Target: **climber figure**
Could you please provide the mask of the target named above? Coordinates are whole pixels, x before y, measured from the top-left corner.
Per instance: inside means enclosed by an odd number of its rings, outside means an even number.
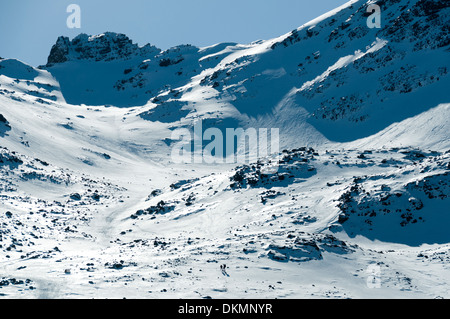
[[[230,277],[229,276],[227,272],[226,273],[226,268],[227,268],[226,264],[222,264],[220,267],[221,270],[223,275],[226,276]]]

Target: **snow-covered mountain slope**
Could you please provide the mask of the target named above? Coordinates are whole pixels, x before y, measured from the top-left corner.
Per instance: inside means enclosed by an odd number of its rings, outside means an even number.
[[[1,60],[0,58],[0,94],[20,102],[28,98],[34,98],[34,101],[41,103],[46,103],[45,100],[65,102],[61,92],[59,84],[48,72],[31,67],[18,60],[11,59]]]
[[[403,147],[413,145],[419,146],[424,149],[446,150],[450,149],[450,141],[449,137],[450,123],[448,119],[450,118],[450,104],[441,104],[427,111],[398,123],[391,124],[389,127],[369,137],[345,144],[347,147],[360,148],[370,147],[377,148],[381,148],[388,145],[391,147]]]
[[[280,38],[262,43],[236,56],[228,58],[203,80],[203,84],[215,86],[220,95],[228,96],[230,103],[242,112],[255,117],[267,114],[277,118],[280,127],[288,126],[293,119],[303,121],[302,107],[309,112],[308,122],[329,139],[335,141],[348,141],[372,135],[392,124],[421,113],[441,103],[448,102],[445,92],[448,85],[448,29],[449,12],[448,3],[444,1],[385,1],[381,4],[383,29],[369,29],[366,25],[366,1],[353,2]],[[266,90],[266,83],[271,83],[270,90]],[[288,118],[282,118],[284,113],[290,114]],[[295,109],[299,115],[295,118]]]
[[[123,34],[107,33],[95,36],[81,35],[72,40],[61,36],[51,50],[47,65],[35,68],[13,59],[0,60],[0,297],[72,298],[173,297],[209,298],[310,297],[350,298],[369,297],[449,297],[450,274],[447,268],[450,239],[445,227],[449,218],[450,124],[448,2],[441,0],[377,0],[382,10],[382,29],[369,29],[366,24],[370,1],[352,1],[279,38],[247,44],[224,43],[205,48],[183,45],[164,51],[150,45],[139,47]],[[173,148],[172,132],[179,128],[191,128],[201,120],[206,128],[279,128],[281,151],[245,164],[177,164],[171,156]],[[380,279],[380,288],[374,290],[371,279]]]

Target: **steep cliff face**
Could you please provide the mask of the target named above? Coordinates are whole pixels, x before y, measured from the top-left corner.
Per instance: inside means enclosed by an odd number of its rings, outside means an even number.
[[[62,63],[67,61],[68,59],[70,42],[69,38],[65,37],[59,37],[56,43],[52,48],[49,56],[47,65],[51,65],[57,63]]]

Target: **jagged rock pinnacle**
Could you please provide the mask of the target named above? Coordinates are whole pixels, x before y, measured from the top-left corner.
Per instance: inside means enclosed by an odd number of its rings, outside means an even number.
[[[126,35],[109,32],[103,34],[92,36],[85,34],[80,34],[71,41],[68,37],[60,36],[56,43],[52,48],[48,59],[47,66],[51,66],[58,63],[62,63],[68,61],[78,60],[101,61],[126,60],[136,56],[147,57],[151,57],[159,54],[161,50],[149,44],[141,47],[134,43]]]

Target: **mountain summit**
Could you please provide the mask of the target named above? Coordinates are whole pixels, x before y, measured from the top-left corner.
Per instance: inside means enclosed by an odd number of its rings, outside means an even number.
[[[66,37],[59,37],[56,43],[52,48],[48,60],[47,67],[57,63],[61,63],[69,61],[79,60],[90,61],[109,61],[130,59],[134,57],[150,58],[156,55],[162,51],[148,44],[143,47],[140,47],[132,42],[126,35],[109,32],[94,36],[89,36],[85,34],[80,34],[71,41]]]

